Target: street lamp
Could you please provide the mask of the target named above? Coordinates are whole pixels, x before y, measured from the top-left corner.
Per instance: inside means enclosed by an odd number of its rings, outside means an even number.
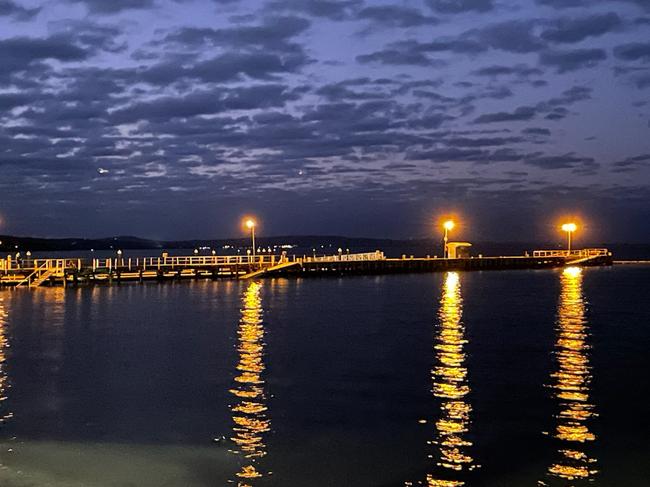
[[[574,223],[566,223],[561,226],[561,229],[567,233],[567,242],[568,240],[567,246],[568,254],[570,254],[571,250],[572,237],[572,233],[576,231],[578,226]]]
[[[247,219],[245,222],[245,226],[251,231],[252,251],[253,260],[255,260],[255,251],[256,253],[255,244],[255,230],[256,222],[252,219]]]
[[[444,231],[444,241],[443,258],[447,258],[448,256],[448,250],[447,246],[448,240],[448,233],[455,227],[455,223],[451,220],[446,220],[443,225]]]

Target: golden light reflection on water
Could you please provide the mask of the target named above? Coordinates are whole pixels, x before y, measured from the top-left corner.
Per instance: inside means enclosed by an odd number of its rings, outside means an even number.
[[[557,422],[555,430],[551,434],[559,443],[559,459],[548,468],[548,477],[570,481],[569,485],[574,485],[574,481],[588,481],[593,479],[597,472],[595,466],[596,460],[585,451],[588,443],[597,439],[589,429],[589,420],[596,415],[593,405],[590,401],[591,368],[589,363],[588,324],[585,315],[585,301],[582,288],[583,276],[581,269],[572,267],[564,270],[561,276],[561,291],[558,312],[556,332],[555,354],[557,362],[557,371],[551,375],[554,380],[552,385],[553,395],[559,406],[559,412],[556,417]],[[539,485],[548,485],[541,481]]]
[[[239,361],[237,367],[238,374],[235,378],[235,384],[229,391],[237,398],[237,402],[231,407],[233,423],[233,434],[231,439],[238,448],[232,452],[241,456],[243,460],[242,467],[236,475],[238,487],[251,487],[253,481],[266,475],[260,470],[258,462],[267,454],[264,436],[270,429],[270,421],[267,415],[266,399],[262,374],[265,368],[264,361],[264,329],[262,315],[261,285],[257,282],[251,282],[245,290],[238,331],[238,345]]]
[[[436,357],[436,365],[432,371],[434,397],[441,399],[441,415],[435,425],[436,437],[432,443],[437,446],[436,465],[437,473],[427,475],[427,485],[431,487],[459,487],[466,484],[462,478],[463,472],[471,471],[477,467],[469,451],[473,443],[466,438],[470,425],[472,408],[465,398],[471,392],[467,377],[468,373],[465,363],[466,355],[464,349],[466,343],[465,330],[462,320],[462,299],[459,275],[454,272],[446,273],[440,305],[435,349]]]
[[[9,344],[6,331],[7,323],[7,313],[5,307],[4,298],[0,297],[0,426],[13,417],[12,413],[8,412],[6,408],[7,396],[9,387],[8,376],[6,371],[7,349],[9,348]]]

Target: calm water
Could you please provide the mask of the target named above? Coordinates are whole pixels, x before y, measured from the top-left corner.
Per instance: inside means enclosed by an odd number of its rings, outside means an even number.
[[[556,271],[464,273],[251,282],[201,282],[76,289],[0,290],[0,439],[0,486],[198,487],[235,485],[246,486],[534,486],[545,485],[650,486],[648,399],[650,395],[650,302],[648,298],[650,267],[618,268]]]

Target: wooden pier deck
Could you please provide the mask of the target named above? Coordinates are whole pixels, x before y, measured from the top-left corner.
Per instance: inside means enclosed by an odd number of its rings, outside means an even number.
[[[605,249],[585,249],[570,252],[564,251],[535,251],[532,256],[475,257],[454,259],[402,257],[398,258],[388,258],[380,251],[365,253],[324,256],[279,256],[275,255],[243,256],[191,256],[95,259],[37,259],[14,262],[10,259],[0,259],[0,285],[19,287],[38,287],[44,285],[60,285],[67,286],[192,279],[219,279],[224,278],[247,279],[274,276],[301,276],[430,272],[453,270],[492,270],[549,268],[570,265],[612,265],[612,254]]]

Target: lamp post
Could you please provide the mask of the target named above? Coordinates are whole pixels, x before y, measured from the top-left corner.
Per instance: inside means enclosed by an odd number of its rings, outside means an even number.
[[[576,231],[578,226],[574,223],[566,223],[561,226],[561,229],[567,233],[567,253],[570,254],[571,252],[572,237],[572,233]]]
[[[444,231],[444,241],[443,258],[448,258],[448,233],[455,227],[455,223],[451,220],[446,220],[443,225]]]
[[[252,251],[253,260],[255,260],[256,249],[255,246],[255,230],[256,222],[252,219],[247,219],[245,223],[246,227],[251,230]]]

